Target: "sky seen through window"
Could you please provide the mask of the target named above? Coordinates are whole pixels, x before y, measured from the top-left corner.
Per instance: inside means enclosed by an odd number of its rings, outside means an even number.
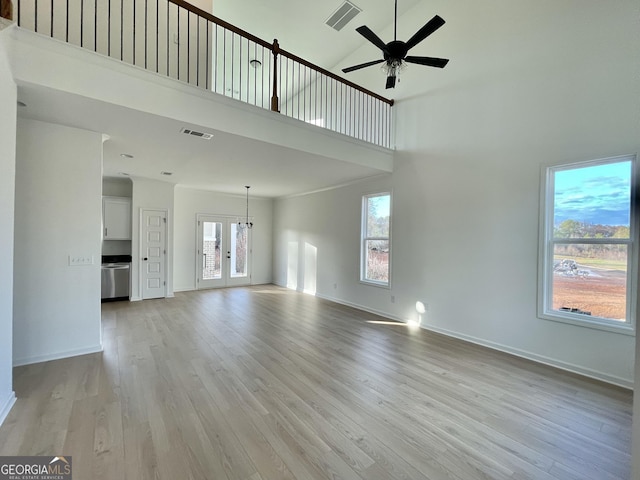
[[[566,220],[573,220],[589,224],[621,226],[630,226],[630,218],[631,161],[624,161],[567,170],[559,170],[555,172],[554,222],[556,226]]]

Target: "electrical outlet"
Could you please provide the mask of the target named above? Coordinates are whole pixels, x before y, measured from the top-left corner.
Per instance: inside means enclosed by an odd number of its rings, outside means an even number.
[[[391,301],[391,303],[395,303],[396,297],[395,299],[395,295],[391,295],[390,299]]]
[[[68,259],[69,263],[69,266],[80,266],[93,265],[94,263],[94,257],[92,256],[84,256],[80,255],[80,256],[69,255]]]

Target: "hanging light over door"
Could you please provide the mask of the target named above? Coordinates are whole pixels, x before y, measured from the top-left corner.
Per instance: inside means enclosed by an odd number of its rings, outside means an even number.
[[[253,227],[253,223],[249,221],[249,192],[250,186],[245,186],[246,190],[246,215],[243,223],[241,218],[238,221],[238,228],[241,229],[246,228],[250,229]]]

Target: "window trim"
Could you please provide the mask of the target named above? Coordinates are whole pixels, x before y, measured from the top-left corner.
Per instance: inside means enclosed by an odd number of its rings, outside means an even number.
[[[392,236],[393,198],[392,191],[388,190],[362,195],[361,208],[360,252],[360,268],[359,281],[363,284],[387,289],[391,289],[392,267]],[[388,282],[372,280],[366,278],[366,267],[367,263],[366,252],[367,254],[366,242],[372,240],[385,240],[389,242],[388,275]],[[380,196],[389,196],[389,232],[388,237],[366,237],[368,214],[368,200],[373,197],[378,197]]]
[[[637,198],[639,184],[638,179],[638,164],[636,153],[591,160],[543,165],[541,169],[540,197],[538,290],[538,318],[588,328],[635,336],[636,322],[638,268],[638,216],[639,212],[633,199]],[[610,244],[618,244],[629,245],[627,263],[627,297],[626,302],[627,318],[624,323],[599,317],[594,317],[568,312],[560,312],[550,307],[552,288],[551,280],[553,260],[553,246],[559,242],[553,238],[554,200],[555,186],[553,181],[555,172],[622,162],[631,161],[630,222],[630,239],[575,239],[579,241],[565,243]]]

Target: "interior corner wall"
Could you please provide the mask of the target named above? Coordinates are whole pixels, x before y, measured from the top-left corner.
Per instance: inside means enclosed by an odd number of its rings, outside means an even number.
[[[244,216],[246,212],[246,197],[186,188],[178,186],[175,190],[175,210],[174,235],[175,239],[174,258],[174,291],[196,290],[196,218],[198,214],[204,214],[230,216]],[[273,208],[273,199],[250,197],[249,206],[249,214],[253,218],[254,226],[252,230],[251,284],[266,284],[272,282]]]
[[[19,118],[17,125],[15,216],[13,351],[14,366],[101,351],[100,274],[102,141],[101,134],[55,124]],[[80,256],[93,259],[92,264],[71,266],[69,256]]]
[[[132,229],[131,252],[132,257],[131,274],[131,301],[142,300],[141,283],[141,263],[140,240],[142,217],[141,217],[143,209],[152,209],[163,210],[168,213],[167,224],[166,288],[165,297],[173,297],[173,273],[174,227],[174,191],[175,185],[171,183],[142,178],[132,178],[133,185],[132,196]]]
[[[274,283],[303,292],[316,295],[367,310],[387,315],[392,314],[388,307],[391,294],[389,289],[362,284],[359,280],[361,208],[363,195],[391,191],[392,176],[382,176],[374,180],[312,194],[276,199],[274,205]]]
[[[635,338],[631,336],[544,320],[537,317],[538,245],[541,171],[546,164],[596,159],[640,151],[640,31],[637,27],[639,3],[629,0],[619,2],[614,9],[596,0],[530,3],[526,5],[503,0],[451,2],[436,0],[434,4],[421,1],[403,20],[408,25],[438,13],[449,22],[429,40],[429,50],[452,60],[444,70],[410,69],[398,87],[416,94],[395,104],[397,143],[394,171],[388,182],[361,184],[298,198],[277,200],[274,208],[276,248],[274,274],[277,283],[305,290],[311,280],[316,294],[377,311],[394,318],[418,320],[415,304],[421,300],[428,308],[421,320],[424,327],[624,386],[633,386]],[[358,271],[361,193],[393,189],[392,250],[392,288],[388,290],[359,284]],[[305,263],[315,256],[314,271],[309,272]]]
[[[2,45],[0,42],[0,252],[3,252],[3,266],[0,270],[0,425],[4,420],[15,400],[15,395],[12,388],[12,374],[13,360],[12,356],[13,316],[13,260],[14,238],[14,199],[15,177],[16,121],[17,88],[12,78],[11,71]]]

